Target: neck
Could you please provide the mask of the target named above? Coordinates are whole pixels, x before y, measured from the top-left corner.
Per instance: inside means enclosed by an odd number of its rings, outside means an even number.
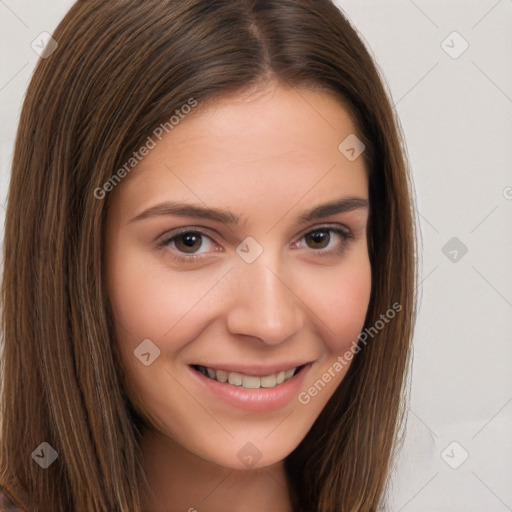
[[[240,470],[223,467],[203,459],[187,450],[170,438],[154,431],[146,431],[143,437],[142,444],[145,470],[150,487],[151,495],[145,499],[143,511],[148,512],[237,512],[261,512],[262,510],[276,512],[292,512],[283,461],[264,468]]]

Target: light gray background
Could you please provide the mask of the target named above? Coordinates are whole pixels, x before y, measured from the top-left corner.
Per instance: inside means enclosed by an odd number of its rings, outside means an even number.
[[[421,304],[416,333],[405,445],[392,480],[389,512],[512,512],[512,228],[512,0],[445,1],[439,0],[339,0],[340,5],[370,47],[387,82],[405,133],[415,184],[422,242],[421,283]],[[0,203],[5,202],[14,137],[24,93],[38,57],[30,45],[42,31],[52,32],[73,2],[65,0],[0,0],[0,99],[1,103],[0,164]],[[465,42],[470,46],[456,59]],[[443,246],[456,236],[455,246]],[[6,210],[0,208],[2,225]],[[462,256],[462,243],[469,251]]]

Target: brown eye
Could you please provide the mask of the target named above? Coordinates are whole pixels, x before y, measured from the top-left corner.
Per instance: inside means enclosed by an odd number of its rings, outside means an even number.
[[[214,253],[222,250],[211,236],[201,231],[193,229],[182,229],[163,235],[158,243],[158,248],[165,249],[165,257],[169,257],[180,263],[196,263],[208,258],[208,253]]]
[[[304,237],[308,246],[313,249],[322,249],[326,248],[329,244],[331,238],[330,234],[330,230],[324,229],[320,229],[322,230],[317,230],[312,232],[308,234]]]
[[[180,262],[187,263],[196,262],[207,257],[207,253],[213,253],[217,251],[219,247],[211,236],[201,231],[191,228],[189,229],[183,229],[163,235],[158,244],[158,247],[166,249],[166,253],[169,253],[170,257]]]
[[[318,256],[341,254],[348,246],[353,238],[352,232],[336,227],[330,227],[326,226],[314,230],[307,233],[302,237],[297,245],[309,249],[313,249]]]
[[[175,236],[168,242],[173,241],[175,246],[178,251],[189,254],[193,254],[198,251],[201,247],[203,243],[203,237],[201,234],[194,232],[187,232]]]

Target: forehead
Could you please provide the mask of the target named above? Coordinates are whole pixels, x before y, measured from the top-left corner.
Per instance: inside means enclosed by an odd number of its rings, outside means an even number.
[[[347,110],[338,99],[329,93],[297,89],[284,89],[280,87],[273,87],[263,91],[246,95],[223,98],[206,107],[200,107],[169,133],[164,142],[175,151],[188,148],[192,150],[186,155],[193,159],[196,151],[223,153],[232,158],[264,158],[270,156],[288,156],[300,160],[304,157],[311,158],[326,158],[337,155],[340,138],[355,132],[355,127]],[[166,148],[152,153],[153,159],[166,158]],[[146,159],[146,163],[151,163],[150,159]]]
[[[160,198],[164,200],[171,193],[182,199],[194,199],[214,204],[220,201],[264,203],[281,199],[288,201],[305,194],[322,195],[334,188],[340,193],[365,195],[367,190],[366,171],[362,157],[350,162],[339,149],[339,144],[356,131],[349,113],[338,99],[329,93],[299,89],[286,89],[276,87],[257,94],[227,97],[214,102],[206,108],[199,107],[164,136],[115,191],[128,201],[135,197],[143,203]]]

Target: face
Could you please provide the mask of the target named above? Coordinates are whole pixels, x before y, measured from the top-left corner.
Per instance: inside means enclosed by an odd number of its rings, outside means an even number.
[[[352,361],[343,355],[352,348],[363,327],[371,293],[371,271],[367,247],[368,185],[363,157],[348,160],[337,146],[356,131],[345,108],[328,93],[272,87],[255,95],[220,100],[184,119],[162,139],[111,194],[107,224],[106,255],[108,288],[127,392],[136,409],[162,438],[201,458],[230,468],[264,467],[282,460],[300,443],[344,377]]]

